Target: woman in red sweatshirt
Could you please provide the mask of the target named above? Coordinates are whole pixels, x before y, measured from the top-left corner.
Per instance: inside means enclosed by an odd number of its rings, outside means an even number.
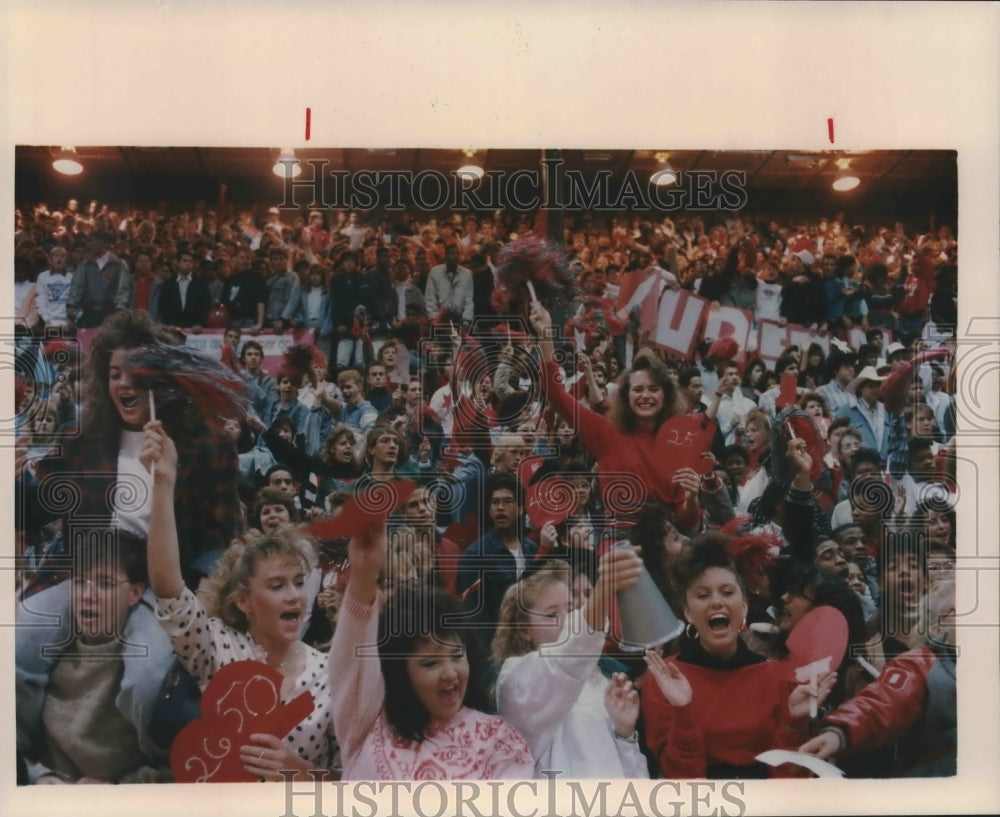
[[[786,664],[770,661],[750,650],[738,635],[745,626],[748,604],[740,576],[728,554],[724,535],[711,534],[695,539],[676,568],[677,588],[684,593],[683,609],[688,625],[678,654],[665,660],[653,650],[645,654],[651,677],[643,684],[641,709],[645,720],[646,742],[658,764],[660,775],[669,778],[758,778],[781,775],[782,766],[773,771],[754,759],[762,752],[777,748],[793,749],[806,737],[811,693],[808,683],[796,686]],[[837,679],[833,672],[820,676],[816,688],[817,704],[821,704]]]
[[[663,424],[678,413],[675,387],[666,367],[651,351],[644,350],[638,353],[629,368],[623,374],[607,417],[596,413],[575,400],[565,389],[554,352],[551,317],[543,305],[536,300],[532,303],[530,320],[539,338],[539,348],[543,362],[542,383],[543,394],[556,413],[576,429],[584,445],[595,458],[605,505],[610,509],[641,508],[646,501],[658,499],[676,506],[678,527],[686,529],[697,527],[700,517],[696,491],[687,491],[676,481],[667,483],[659,475],[663,465],[656,449],[657,433]],[[711,422],[715,415],[710,408],[705,417]]]

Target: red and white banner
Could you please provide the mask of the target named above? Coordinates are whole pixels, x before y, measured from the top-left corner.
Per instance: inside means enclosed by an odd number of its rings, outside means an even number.
[[[739,345],[739,353],[735,359],[738,363],[744,363],[746,356],[747,344],[749,339],[753,320],[753,316],[751,312],[731,306],[721,306],[713,311],[709,309],[701,335],[707,340],[715,340],[728,337],[732,337]]]
[[[811,344],[816,343],[820,345],[827,356],[831,347],[831,340],[829,335],[821,336],[817,334],[811,334],[807,327],[796,324],[787,324],[783,326],[775,321],[763,320],[758,324],[757,341],[757,353],[770,369],[787,347],[795,345],[801,349],[801,359],[805,358]]]
[[[659,302],[656,325],[651,335],[652,342],[683,358],[691,357],[708,303],[707,301],[684,290],[672,290],[668,289],[663,292]]]
[[[261,344],[264,354],[262,367],[272,378],[276,376],[284,361],[283,356],[285,351],[293,346],[301,344],[315,344],[315,331],[310,329],[297,329],[291,332],[279,334],[241,335],[238,349],[242,349],[243,344],[248,340],[254,339]],[[198,334],[185,332],[187,346],[202,352],[213,359],[220,359],[224,333],[223,329],[207,329]],[[82,353],[86,354],[89,350],[92,340],[98,329],[81,329],[76,333]]]

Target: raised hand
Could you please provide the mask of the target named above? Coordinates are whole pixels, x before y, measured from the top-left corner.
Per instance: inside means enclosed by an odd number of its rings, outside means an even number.
[[[905,508],[907,499],[907,493],[905,485],[901,483],[897,486],[894,501],[894,507],[893,512],[895,516],[901,516]]]
[[[532,326],[540,337],[546,337],[549,330],[552,324],[550,314],[539,301],[532,301],[529,318]]]
[[[656,652],[648,649],[645,654],[645,662],[654,680],[667,701],[674,706],[685,706],[689,704],[693,696],[693,692],[690,683],[675,663],[667,662]]]
[[[638,549],[634,547],[617,547],[609,550],[600,558],[598,565],[598,572],[595,586],[608,595],[631,586],[635,584],[644,568]]]
[[[634,732],[640,709],[639,694],[624,673],[615,673],[605,689],[604,700],[605,708],[613,723],[615,732],[620,738],[630,738]]]
[[[540,539],[539,544],[546,552],[550,552],[556,548],[558,544],[558,533],[553,523],[549,522],[542,527],[540,534]]]
[[[806,441],[799,439],[793,439],[788,441],[786,452],[786,458],[788,462],[797,473],[809,475],[812,465],[812,459],[807,450]]]
[[[288,747],[286,743],[271,734],[251,734],[250,743],[240,748],[240,759],[248,773],[272,781],[280,781],[286,779],[279,773],[283,770],[294,770],[309,771],[312,767]]]
[[[362,535],[351,537],[348,550],[351,569],[348,581],[348,589],[352,596],[363,603],[371,603],[376,597],[379,576],[386,558],[387,546],[386,527],[383,522]]]
[[[688,467],[684,467],[677,470],[671,479],[672,484],[679,487],[685,491],[685,499],[698,495],[701,485],[701,479],[698,473],[692,468]]]
[[[139,460],[153,475],[159,481],[172,481],[176,476],[178,456],[176,448],[174,443],[164,430],[161,421],[157,420],[148,422],[144,428],[145,436],[139,451]]]

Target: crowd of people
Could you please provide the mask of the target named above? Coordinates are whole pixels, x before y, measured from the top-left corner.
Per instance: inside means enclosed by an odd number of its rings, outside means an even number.
[[[197,714],[197,698],[223,666],[245,660],[264,662],[282,676],[282,702],[308,691],[315,706],[287,735],[253,734],[236,751],[247,779],[280,780],[282,770],[328,769],[345,779],[528,778],[556,768],[568,777],[748,778],[802,775],[802,768],[761,764],[759,753],[781,747],[829,759],[853,777],[955,775],[955,334],[957,319],[957,242],[949,226],[853,223],[846,217],[565,213],[560,260],[571,283],[557,298],[515,297],[503,272],[509,252],[544,227],[544,214],[379,214],[234,206],[222,200],[185,209],[27,204],[15,214],[15,297],[17,312],[15,529],[19,551],[16,676],[19,782],[35,784],[171,781],[170,743]],[[640,329],[638,292],[692,291],[712,304],[807,328],[817,342],[767,359],[726,339],[699,337],[690,358],[678,358]],[[135,363],[212,330],[222,333],[218,400],[209,377],[166,388]],[[683,628],[681,634],[634,652],[617,599],[647,574]],[[801,640],[826,638],[809,612],[832,607],[847,626],[847,650],[830,649],[834,664],[803,683],[789,669]],[[403,479],[416,485],[384,521],[342,538],[322,535],[323,524]],[[310,340],[268,361],[266,341],[301,329]]]

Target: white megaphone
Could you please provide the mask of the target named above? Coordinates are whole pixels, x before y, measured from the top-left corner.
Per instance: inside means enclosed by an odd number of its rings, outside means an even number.
[[[634,585],[616,592],[621,628],[620,648],[626,651],[642,651],[656,647],[679,635],[685,625],[677,618],[647,570],[643,569]],[[614,544],[616,548],[633,547],[629,541],[624,540]]]

